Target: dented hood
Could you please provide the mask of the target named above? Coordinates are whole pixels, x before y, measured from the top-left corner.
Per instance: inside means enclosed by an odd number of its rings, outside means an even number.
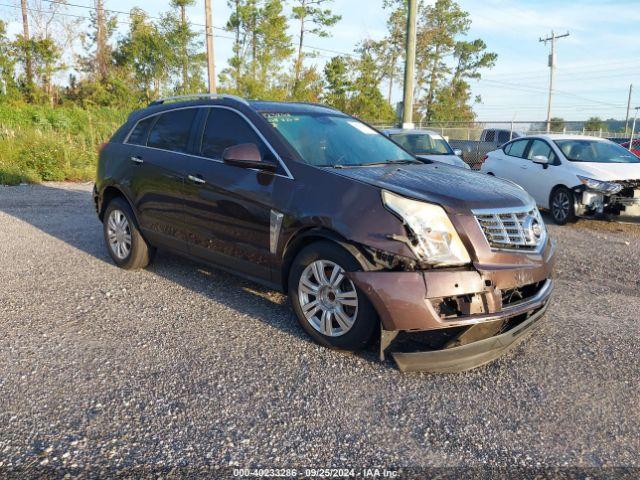
[[[468,209],[520,207],[533,204],[533,199],[520,187],[513,183],[477,172],[441,164],[434,163],[419,165],[395,165],[375,167],[360,167],[331,170],[336,174],[385,189],[401,195],[441,205],[448,209],[461,210]]]

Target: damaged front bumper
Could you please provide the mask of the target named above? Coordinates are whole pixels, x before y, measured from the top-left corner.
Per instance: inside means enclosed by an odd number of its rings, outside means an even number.
[[[575,212],[578,217],[603,217],[610,216],[636,218],[640,217],[640,181],[625,181],[611,182],[622,185],[623,189],[618,194],[612,195],[580,186],[574,189],[575,205]]]
[[[492,360],[513,346],[545,312],[553,289],[552,273],[555,261],[555,242],[550,241],[541,253],[528,255],[520,253],[517,264],[476,264],[473,269],[456,269],[420,271],[372,271],[352,272],[347,275],[365,293],[378,312],[381,322],[381,359],[387,349],[391,352],[401,370],[417,370],[435,372],[461,371],[479,366]],[[408,348],[395,349],[399,345]],[[419,338],[426,337],[423,343]]]
[[[495,360],[526,338],[533,330],[546,311],[548,305],[546,302],[541,308],[531,314],[520,323],[503,333],[459,346],[432,351],[403,353],[404,352],[392,352],[392,356],[401,371],[418,371],[438,373],[450,373],[459,372],[475,368]]]

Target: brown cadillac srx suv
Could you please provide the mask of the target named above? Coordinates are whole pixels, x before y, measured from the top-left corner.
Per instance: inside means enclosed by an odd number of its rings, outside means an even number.
[[[488,362],[519,341],[544,314],[553,288],[554,247],[532,198],[515,184],[453,166],[421,160],[369,126],[341,112],[320,105],[248,101],[233,96],[200,96],[159,100],[132,114],[101,151],[94,196],[108,251],[116,264],[125,269],[143,268],[152,260],[156,248],[164,248],[233,272],[287,293],[302,328],[320,344],[340,349],[359,350],[379,338],[381,357],[388,350],[402,370],[458,371]]]

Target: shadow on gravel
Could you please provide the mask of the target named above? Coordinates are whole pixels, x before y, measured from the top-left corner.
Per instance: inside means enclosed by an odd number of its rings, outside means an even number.
[[[25,186],[0,187],[0,211],[19,220],[29,224],[47,234],[64,242],[73,247],[94,257],[99,260],[110,263],[110,258],[102,243],[101,225],[94,209],[91,192],[71,187],[61,188],[51,185],[27,185]]]
[[[155,260],[145,271],[175,283],[217,303],[223,304],[239,313],[248,315],[308,343],[313,343],[299,325],[285,295],[218,269],[161,249]],[[5,187],[0,190],[0,211],[29,224],[46,233],[101,261],[113,265],[104,243],[101,224],[95,212],[91,191],[57,187],[49,185],[32,185],[21,187]],[[370,361],[378,362],[373,346],[357,355]]]
[[[217,303],[222,304],[242,314],[247,315],[298,339],[310,345],[315,344],[298,323],[287,296],[281,293],[211,266],[197,262],[165,250],[160,250],[154,262],[146,270],[203,296]],[[377,344],[373,343],[365,350],[355,353],[335,351],[335,354],[355,355],[373,363],[380,363],[377,354]],[[389,360],[384,365],[389,368],[395,368]]]

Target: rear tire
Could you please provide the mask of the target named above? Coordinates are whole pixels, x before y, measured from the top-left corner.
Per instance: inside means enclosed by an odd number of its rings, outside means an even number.
[[[563,225],[575,222],[577,218],[575,214],[575,197],[572,191],[565,187],[558,187],[552,192],[550,200],[550,210],[552,218],[557,225]]]
[[[110,201],[106,208],[103,220],[103,233],[108,252],[117,266],[127,270],[132,270],[144,268],[150,263],[155,255],[155,248],[151,247],[142,236],[137,226],[132,210],[126,201],[117,197]]]
[[[293,261],[288,280],[288,290],[292,305],[301,326],[316,342],[327,347],[355,351],[366,347],[378,327],[378,315],[365,294],[356,287],[343,273],[348,272],[361,271],[362,267],[354,257],[336,244],[326,241],[321,241],[305,247]]]

